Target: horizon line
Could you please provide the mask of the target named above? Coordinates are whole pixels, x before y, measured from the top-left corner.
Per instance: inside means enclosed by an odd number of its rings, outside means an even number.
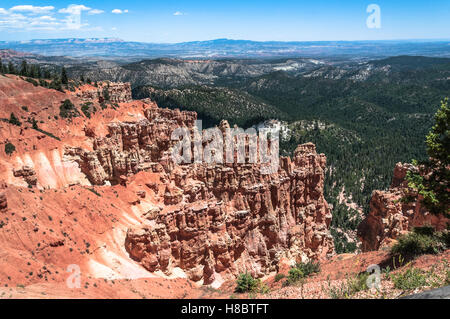
[[[0,40],[0,42],[9,43],[24,43],[34,41],[57,40],[117,40],[114,42],[130,42],[152,44],[160,44],[171,45],[188,43],[203,42],[208,42],[221,40],[234,41],[241,41],[261,43],[308,43],[331,42],[409,42],[443,42],[450,41],[450,38],[415,38],[393,39],[360,40],[283,40],[259,40],[241,39],[221,38],[217,38],[202,40],[196,40],[177,42],[153,42],[130,40],[126,40],[121,38],[115,37],[69,37],[65,38],[58,37],[56,38],[35,38],[27,40],[18,40],[12,41],[4,40]]]

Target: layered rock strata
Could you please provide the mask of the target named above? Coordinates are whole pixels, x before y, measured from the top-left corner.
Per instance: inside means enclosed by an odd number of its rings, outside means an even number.
[[[162,194],[164,205],[148,212],[146,216],[148,221],[143,226],[128,230],[125,246],[131,257],[139,262],[150,271],[161,271],[171,275],[173,268],[182,268],[190,279],[208,284],[216,283],[231,278],[243,272],[248,272],[258,278],[277,270],[280,260],[285,257],[292,261],[323,260],[333,254],[333,242],[329,229],[332,216],[323,195],[323,175],[326,159],[323,154],[317,155],[314,144],[305,144],[297,147],[293,162],[289,157],[282,158],[278,172],[270,175],[262,175],[257,164],[207,165],[201,164],[178,166],[168,174],[169,180],[174,182],[166,186]]]

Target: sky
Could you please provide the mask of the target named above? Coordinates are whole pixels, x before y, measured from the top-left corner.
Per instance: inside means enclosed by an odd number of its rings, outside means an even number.
[[[61,38],[97,38],[109,37],[132,41],[167,43],[208,40],[222,38],[262,41],[313,41],[368,40],[431,39],[450,39],[450,0],[421,1],[415,0],[316,0],[312,1],[294,0],[260,1],[230,0],[225,1],[207,0],[175,1],[171,0],[123,1],[114,0],[104,1],[99,0],[89,1],[78,0],[66,1],[59,0],[49,1],[10,1],[0,0],[0,41],[18,41],[34,39]]]

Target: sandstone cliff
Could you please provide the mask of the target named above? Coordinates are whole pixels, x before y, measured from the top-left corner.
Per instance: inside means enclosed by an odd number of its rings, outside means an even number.
[[[409,192],[407,183],[405,179],[408,170],[416,169],[410,164],[406,164],[398,163],[395,168],[392,183],[390,189],[386,191],[382,191],[378,190],[373,192],[370,204],[370,213],[358,227],[358,236],[362,243],[362,251],[377,250],[392,243],[400,235],[406,233],[414,227],[418,226],[429,225],[434,226],[437,230],[441,230],[445,229],[449,220],[442,215],[437,216],[429,213],[425,207],[419,201],[415,201],[408,203],[401,200],[403,196]]]
[[[40,246],[44,235],[52,235],[57,225],[46,217],[50,212],[64,223],[68,216],[75,216],[86,223],[80,226],[76,220],[57,239],[49,238],[45,253],[34,258],[41,264],[51,263],[61,273],[69,263],[80,264],[86,273],[101,277],[108,274],[117,279],[151,274],[185,276],[192,280],[216,286],[244,271],[260,277],[278,269],[281,260],[287,260],[291,263],[308,260],[323,260],[334,254],[332,237],[329,232],[331,214],[323,195],[324,170],[326,163],[325,155],[317,153],[313,144],[300,145],[296,150],[293,159],[282,157],[277,171],[271,174],[261,174],[261,164],[227,164],[222,165],[190,164],[176,165],[169,156],[174,143],[170,138],[172,131],[180,126],[193,130],[197,113],[159,108],[149,100],[133,101],[129,99],[129,87],[125,84],[110,84],[109,99],[117,102],[117,107],[98,108],[102,91],[91,86],[64,93],[33,86],[15,77],[0,80],[0,88],[5,87],[5,103],[10,107],[4,117],[13,110],[24,121],[21,128],[6,122],[0,123],[0,136],[14,144],[16,149],[12,154],[0,153],[0,174],[10,187],[8,192],[0,192],[0,208],[12,215],[14,209],[22,213],[16,219],[0,229],[0,240],[8,262],[17,257],[15,251],[27,252],[29,247]],[[63,99],[71,99],[77,108],[88,101],[96,104],[98,111],[89,117],[80,116],[69,121],[54,118]],[[98,249],[83,254],[81,239],[73,242],[73,249],[81,250],[74,261],[70,254],[54,255],[69,243],[65,238],[77,238],[88,226],[97,230],[89,233],[89,244]],[[38,100],[27,100],[28,111],[21,108],[29,92],[41,97],[51,94],[52,103],[42,107]],[[42,129],[57,134],[58,140],[33,128],[25,119],[34,115]],[[11,233],[20,235],[21,231],[34,234],[22,243],[11,239]],[[49,230],[42,234],[38,230],[47,223]],[[34,211],[43,218],[35,222]],[[90,225],[92,216],[96,216],[95,223]],[[19,94],[7,90],[14,87]],[[36,207],[32,211],[25,207]],[[132,269],[129,275],[126,269]]]
[[[169,174],[169,180],[173,182],[165,187],[161,193],[161,208],[149,211],[145,218],[149,221],[140,226],[129,230],[126,241],[126,248],[132,258],[141,262],[144,267],[151,271],[161,270],[169,275],[174,268],[181,268],[186,272],[189,278],[195,281],[201,280],[206,284],[218,284],[243,272],[248,272],[258,278],[278,269],[280,260],[285,257],[292,261],[323,260],[333,255],[333,242],[329,229],[332,216],[323,195],[323,170],[325,166],[326,156],[317,154],[313,144],[304,144],[296,149],[293,163],[289,158],[283,158],[278,172],[270,175],[260,175],[257,165],[206,166],[201,164],[178,167]]]

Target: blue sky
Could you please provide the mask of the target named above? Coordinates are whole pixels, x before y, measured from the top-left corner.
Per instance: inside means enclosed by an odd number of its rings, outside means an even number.
[[[9,1],[1,0],[0,5],[0,40],[25,40],[41,38],[92,37],[116,37],[132,41],[157,42],[177,42],[214,39],[219,38],[244,39],[263,41],[270,40],[288,41],[345,40],[430,39],[450,39],[450,0],[421,1],[413,0],[372,0],[368,1],[356,0],[325,0],[305,1],[300,0],[256,1],[235,0],[219,1],[164,1],[119,1],[115,0],[105,1]],[[381,28],[367,28],[366,21],[369,15],[366,11],[368,4],[378,4],[381,14]]]

